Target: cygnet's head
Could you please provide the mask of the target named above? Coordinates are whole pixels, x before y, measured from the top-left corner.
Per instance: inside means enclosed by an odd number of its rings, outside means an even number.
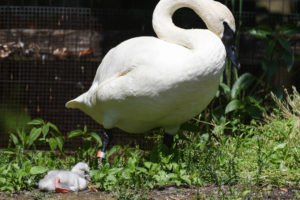
[[[77,163],[72,169],[71,172],[78,174],[80,177],[84,178],[89,181],[90,181],[89,173],[89,169],[90,170],[88,165],[87,164],[83,162],[81,162]]]

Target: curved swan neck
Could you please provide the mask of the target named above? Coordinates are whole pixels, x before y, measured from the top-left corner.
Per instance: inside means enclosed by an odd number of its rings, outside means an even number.
[[[153,22],[152,20],[154,30],[158,37],[159,38],[169,42],[177,43],[178,44],[184,46],[188,48],[193,48],[193,43],[188,36],[188,31],[184,29],[178,27],[174,24],[172,20],[172,16],[177,9],[185,7],[189,8],[195,11],[202,19],[210,30],[210,24],[208,23],[211,17],[211,10],[208,9],[214,1],[210,0],[160,0],[155,9],[153,15]]]

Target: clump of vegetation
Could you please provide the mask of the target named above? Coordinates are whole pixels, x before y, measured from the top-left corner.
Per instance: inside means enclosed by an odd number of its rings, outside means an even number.
[[[28,127],[10,134],[10,145],[8,149],[1,151],[0,168],[0,190],[14,192],[25,190],[31,190],[37,187],[38,180],[42,178],[48,170],[60,168],[69,169],[74,163],[82,160],[88,162],[94,169],[90,172],[92,183],[98,186],[99,190],[112,192],[119,198],[143,199],[151,189],[172,186],[195,186],[199,187],[212,184],[218,186],[220,198],[228,195],[234,198],[261,198],[262,192],[261,188],[267,188],[299,185],[300,175],[300,136],[299,132],[300,120],[300,96],[294,87],[294,93],[286,96],[286,101],[281,101],[272,95],[277,105],[273,112],[268,115],[264,114],[263,121],[254,119],[249,123],[233,122],[238,115],[233,114],[232,119],[214,120],[210,123],[205,124],[206,128],[200,130],[199,126],[202,122],[200,117],[195,118],[193,123],[185,124],[181,133],[176,136],[174,146],[170,149],[159,142],[149,153],[137,148],[115,146],[107,153],[106,162],[97,169],[94,168],[95,152],[101,145],[101,140],[95,133],[87,131],[86,127],[82,130],[72,131],[66,139],[55,139],[62,135],[56,126],[42,120],[34,120],[28,123]],[[78,136],[82,136],[84,140],[84,145],[76,151],[77,157],[64,155],[63,144],[54,145],[49,143],[52,139],[59,142]],[[40,143],[47,144],[52,151],[43,152],[35,150]],[[226,194],[223,186],[229,188]]]
[[[64,159],[59,159],[51,152],[44,152],[46,153],[38,152],[27,152],[21,155],[17,159],[14,155],[10,154],[6,151],[2,151],[0,154],[1,155],[0,166],[0,191],[13,192],[18,192],[26,190],[30,191],[31,190],[37,188],[38,182],[45,175],[48,170],[60,168],[70,169],[74,159],[72,157],[68,157]]]
[[[97,165],[97,158],[95,158],[95,157],[97,150],[99,150],[102,145],[102,143],[101,139],[97,133],[93,132],[88,132],[87,127],[88,126],[84,126],[83,130],[78,129],[78,130],[73,131],[68,135],[68,139],[71,139],[76,137],[80,137],[83,142],[82,146],[78,147],[74,154],[76,163],[82,161],[80,160],[84,160],[89,163],[91,168],[95,168]]]
[[[236,191],[231,194],[244,198],[261,197],[261,187],[269,188],[298,185],[300,178],[299,156],[300,136],[298,132],[299,109],[298,105],[300,97],[295,90],[293,95],[287,97],[287,104],[275,99],[278,106],[270,115],[264,117],[265,121],[263,122],[253,120],[250,124],[241,124],[233,130],[227,126],[230,122],[218,124],[212,124],[211,129],[211,133],[194,133],[185,131],[177,136],[176,141],[176,146],[171,150],[171,154],[167,152],[163,145],[157,145],[148,156],[143,155],[142,151],[135,149],[122,150],[119,146],[112,149],[113,153],[118,151],[123,153],[117,154],[111,161],[98,170],[92,171],[93,180],[102,190],[109,191],[115,190],[115,188],[126,188],[131,191],[135,191],[142,188],[158,188],[172,185],[201,186],[209,184],[219,185],[221,193],[224,185],[233,186],[238,185],[242,188],[241,192]],[[240,134],[230,135],[226,134],[228,128]]]
[[[21,126],[21,128],[12,129],[9,133],[9,141],[8,148],[1,151],[0,170],[1,168],[0,177],[0,191],[17,192],[23,190],[31,190],[36,187],[39,180],[45,175],[48,170],[55,168],[70,168],[73,158],[64,156],[63,148],[64,140],[62,134],[56,126],[50,122],[46,122],[40,119],[36,119],[27,123],[27,126]],[[37,151],[37,147],[45,144],[49,145],[50,151],[45,152]],[[64,158],[64,159],[57,158],[57,149]]]

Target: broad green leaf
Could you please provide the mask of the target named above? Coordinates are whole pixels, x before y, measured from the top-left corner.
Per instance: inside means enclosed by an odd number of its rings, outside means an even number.
[[[12,163],[12,168],[15,170],[19,170],[20,168],[18,164],[14,163],[13,165]]]
[[[30,174],[34,175],[41,174],[42,174],[48,171],[48,168],[47,167],[39,166],[35,166],[30,169]]]
[[[89,143],[86,144],[90,145],[90,141],[92,140],[92,137],[90,136],[86,137],[84,137],[83,140]]]
[[[146,169],[142,167],[136,167],[136,171],[137,170],[145,174],[149,174],[148,173],[147,169]]]
[[[45,138],[38,138],[38,141],[41,143],[45,143],[47,139]]]
[[[125,168],[120,167],[120,168],[115,167],[115,168],[110,169],[108,173],[111,174],[117,174]]]
[[[187,175],[183,175],[185,176],[181,176],[181,179],[185,181],[188,185],[191,185],[191,181]]]
[[[0,152],[6,154],[15,154],[15,150],[11,148],[9,148],[7,149],[1,150]]]
[[[225,109],[225,114],[226,114],[228,113],[239,109],[242,108],[243,104],[240,100],[235,99],[233,100],[228,104],[227,105]]]
[[[60,151],[62,152],[63,150],[63,140],[62,136],[59,136],[55,137],[55,139],[57,143],[57,145]]]
[[[83,135],[83,132],[80,130],[75,130],[71,132],[68,136],[68,138],[71,138]]]
[[[250,34],[251,35],[258,38],[262,39],[266,39],[268,35],[272,33],[272,29],[268,27],[262,27],[258,28],[253,28],[248,31]]]
[[[144,162],[144,166],[149,169],[151,168],[152,162],[146,162],[148,161]]]
[[[288,72],[290,72],[290,71],[292,68],[294,64],[295,58],[293,52],[289,52],[285,51],[283,52],[282,53],[281,59],[282,57],[282,59],[285,63],[287,67]]]
[[[227,84],[221,83],[220,82],[220,87],[223,89],[224,93],[227,97],[230,96],[230,90],[229,86],[225,85]]]
[[[18,129],[17,132],[17,134],[23,147],[25,146],[26,140],[26,135],[24,130],[23,129],[21,130]]]
[[[37,128],[33,127],[31,131],[29,137],[27,141],[27,143],[29,146],[33,144],[41,134],[42,132],[42,128]]]
[[[300,33],[300,29],[299,25],[298,27],[294,25],[291,25],[287,24],[280,27],[280,33],[284,35],[295,34]]]
[[[50,122],[46,123],[54,130],[58,133],[61,133],[57,127],[57,126],[53,124]]]
[[[97,133],[93,132],[90,132],[89,135],[97,141],[98,145],[98,146],[102,146],[102,142],[100,137]]]
[[[120,146],[116,145],[117,146],[113,146],[109,152],[107,153],[106,157],[107,159],[113,154],[120,150],[122,148]]]
[[[279,43],[284,50],[288,52],[292,52],[291,46],[289,42],[286,38],[282,36],[278,36],[277,39]]]
[[[19,141],[17,137],[17,136],[12,133],[11,132],[10,137],[13,142],[15,146],[19,145]]]
[[[269,59],[271,59],[273,53],[276,43],[276,41],[274,40],[268,40],[266,48],[266,57]]]
[[[50,148],[52,151],[56,150],[57,146],[57,143],[55,139],[54,138],[50,138],[48,141]]]
[[[27,123],[29,125],[40,125],[44,124],[44,121],[41,119],[35,119]]]
[[[9,185],[10,186],[4,186],[0,188],[1,191],[7,191],[14,192],[15,190],[13,186]]]
[[[172,158],[172,155],[168,155],[168,156],[162,158],[161,161],[162,163],[167,164],[169,163],[171,158]]]
[[[106,181],[114,183],[118,182],[117,181],[117,179],[115,175],[111,174],[109,174],[106,179]]]
[[[282,54],[282,58],[286,64],[289,72],[292,68],[294,64],[294,55],[293,51],[289,42],[289,40],[282,36],[278,36],[277,39],[279,42],[279,43],[284,50],[281,54]]]
[[[245,73],[239,77],[234,84],[231,91],[231,98],[233,99],[237,98],[237,97],[241,91],[246,89],[254,82],[255,78],[254,76],[249,73]]]
[[[49,124],[47,124],[43,126],[42,129],[43,137],[46,137],[49,131]]]
[[[182,182],[181,184],[181,181],[177,180],[172,181],[177,185],[175,186],[181,186]]]

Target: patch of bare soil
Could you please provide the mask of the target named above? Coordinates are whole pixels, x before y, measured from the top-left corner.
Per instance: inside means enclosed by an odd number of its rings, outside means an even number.
[[[183,188],[171,187],[161,190],[153,190],[147,193],[144,197],[150,200],[184,200],[207,199],[219,199],[223,197],[230,196],[233,200],[234,198],[251,199],[276,200],[286,199],[284,200],[294,200],[299,199],[300,191],[300,187],[291,187],[273,188],[269,190],[264,188],[257,192],[251,191],[242,191],[243,195],[241,194],[237,195],[232,192],[233,187],[230,189],[226,186],[221,188],[214,186],[205,186],[198,188]],[[104,192],[93,192],[89,190],[84,191],[76,193],[59,194],[53,193],[42,193],[37,190],[29,192],[25,192],[17,194],[0,193],[0,200],[125,200],[112,197],[112,195]],[[238,187],[234,187],[234,191],[239,191]]]

